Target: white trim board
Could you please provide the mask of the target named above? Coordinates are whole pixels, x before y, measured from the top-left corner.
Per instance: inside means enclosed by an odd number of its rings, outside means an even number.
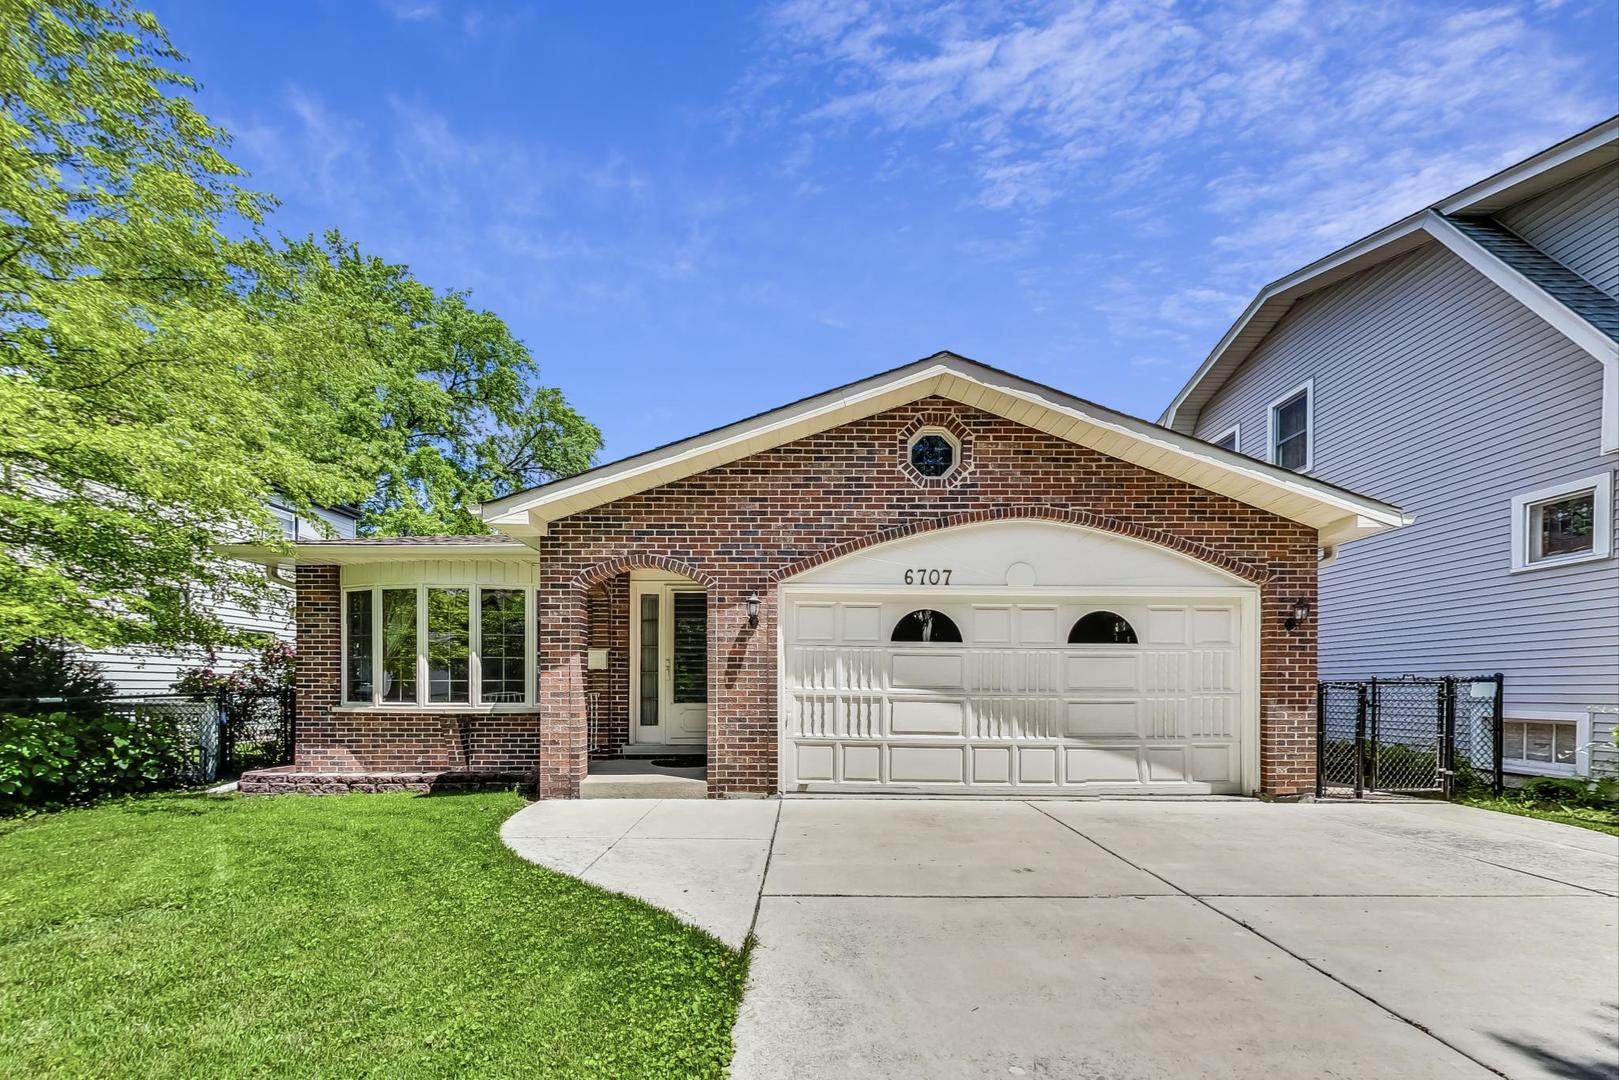
[[[1411,519],[1390,504],[1226,450],[947,352],[631,458],[483,505],[483,520],[511,536],[528,539],[544,535],[549,522],[930,396],[943,396],[1315,528],[1332,543],[1407,525]]]

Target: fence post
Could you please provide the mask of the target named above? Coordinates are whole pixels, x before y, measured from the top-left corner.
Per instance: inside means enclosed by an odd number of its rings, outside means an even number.
[[[1491,728],[1492,734],[1492,756],[1493,762],[1492,795],[1498,797],[1503,793],[1503,750],[1504,674],[1499,672],[1493,676],[1495,687]]]
[[[1442,797],[1449,802],[1454,796],[1454,785],[1455,697],[1456,679],[1446,675],[1440,682],[1440,751],[1439,758]]]
[[[1357,687],[1357,698],[1355,732],[1355,765],[1354,788],[1355,799],[1363,798],[1364,786],[1365,746],[1367,711],[1367,687],[1363,684]]]
[[[229,768],[229,761],[234,752],[234,748],[231,744],[231,726],[229,720],[230,694],[228,687],[220,686],[216,694],[216,712],[215,716],[216,728],[215,739],[216,751],[209,781],[215,780]]]
[[[1324,683],[1318,681],[1317,694],[1317,722],[1316,771],[1315,794],[1318,799],[1324,795],[1324,777],[1325,759],[1324,755],[1326,727],[1326,688]]]

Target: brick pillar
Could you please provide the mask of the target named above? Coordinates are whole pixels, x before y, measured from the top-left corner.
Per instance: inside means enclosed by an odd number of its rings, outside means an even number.
[[[1289,798],[1315,791],[1317,725],[1316,721],[1317,629],[1319,622],[1314,549],[1276,565],[1276,575],[1262,587],[1260,602],[1260,795],[1271,798]],[[1296,600],[1303,598],[1310,606],[1310,615],[1291,631],[1285,627]]]
[[[297,656],[295,763],[301,767],[317,767],[327,764],[332,752],[331,710],[339,704],[342,657],[340,631],[341,609],[340,572],[338,566],[301,564],[296,567],[294,614]]]
[[[588,766],[588,740],[585,687],[585,665],[589,628],[589,616],[585,593],[568,580],[543,573],[538,596],[538,687],[540,722],[539,755],[536,779],[537,794],[543,798],[576,798]]]
[[[708,788],[710,796],[776,793],[778,786],[777,759],[778,728],[777,677],[777,587],[755,571],[724,573],[709,590],[709,639]],[[745,597],[756,591],[761,599],[758,627],[748,627]]]

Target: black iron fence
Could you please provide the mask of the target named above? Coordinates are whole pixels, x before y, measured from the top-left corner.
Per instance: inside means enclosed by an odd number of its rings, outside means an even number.
[[[1379,793],[1452,797],[1462,790],[1487,789],[1499,795],[1502,785],[1501,750],[1503,675],[1402,678],[1320,682],[1318,689],[1318,735],[1317,796]]]
[[[263,691],[221,691],[200,696],[174,693],[122,694],[101,703],[107,711],[128,717],[144,727],[171,732],[186,761],[181,779],[193,783],[208,783],[254,769],[292,763],[295,731],[293,691],[289,688]],[[56,699],[28,699],[33,705],[51,705]]]

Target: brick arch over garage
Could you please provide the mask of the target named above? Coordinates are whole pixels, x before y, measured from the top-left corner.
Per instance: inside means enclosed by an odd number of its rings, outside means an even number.
[[[1264,586],[1273,577],[1270,570],[1241,561],[1215,549],[1177,535],[1136,523],[1080,510],[1052,507],[999,507],[909,522],[872,533],[834,546],[776,569],[768,578],[773,583],[780,583],[829,562],[868,548],[927,533],[966,525],[1013,520],[1036,520],[1073,525],[1122,536],[1154,545],[1197,560],[1256,585]]]

